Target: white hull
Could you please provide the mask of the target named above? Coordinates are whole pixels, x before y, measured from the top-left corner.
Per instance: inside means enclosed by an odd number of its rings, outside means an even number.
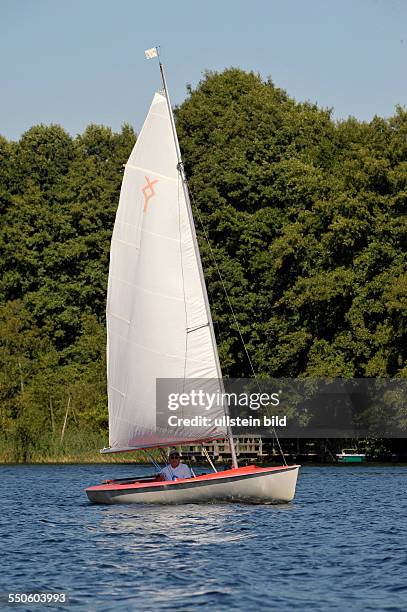
[[[278,468],[266,468],[248,467],[172,482],[137,483],[121,485],[111,484],[92,487],[85,489],[90,502],[102,504],[132,503],[157,504],[214,503],[219,502],[241,502],[265,504],[290,502],[294,498],[299,466],[283,466]]]

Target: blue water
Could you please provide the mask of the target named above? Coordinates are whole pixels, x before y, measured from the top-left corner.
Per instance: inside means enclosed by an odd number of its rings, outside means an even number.
[[[0,592],[67,591],[71,600],[67,609],[86,610],[294,610],[407,610],[407,467],[305,467],[300,472],[295,502],[284,506],[216,505],[151,506],[99,506],[89,504],[83,489],[107,477],[147,472],[149,468],[104,465],[100,466],[1,466],[0,537],[2,547]],[[11,609],[38,609],[42,606],[19,606]]]

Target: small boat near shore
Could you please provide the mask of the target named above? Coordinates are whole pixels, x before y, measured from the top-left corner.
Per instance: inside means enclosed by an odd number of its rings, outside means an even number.
[[[184,426],[171,427],[170,419],[159,420],[158,399],[158,381],[171,381],[178,391],[195,393],[195,386],[203,396],[225,394],[214,329],[195,230],[191,204],[163,67],[159,61],[164,90],[155,94],[145,122],[125,167],[119,203],[111,242],[107,306],[107,368],[109,420],[109,446],[101,453],[117,453],[228,439],[233,469],[218,472],[207,455],[214,473],[164,481],[156,477],[110,480],[100,485],[88,487],[85,492],[91,502],[100,504],[133,503],[171,504],[221,502],[275,503],[291,501],[295,494],[299,465],[288,466],[281,450],[283,465],[276,467],[238,467],[234,441],[229,421],[228,405],[221,403],[210,406],[212,420],[192,429]],[[182,406],[182,416],[192,416],[198,413],[193,402]],[[146,51],[146,58],[158,57],[157,48]],[[158,471],[160,466],[151,458]],[[208,406],[200,411],[207,414]]]
[[[358,449],[354,448],[349,449],[343,449],[342,452],[337,454],[336,456],[339,463],[361,463],[366,461],[366,454],[358,452]]]

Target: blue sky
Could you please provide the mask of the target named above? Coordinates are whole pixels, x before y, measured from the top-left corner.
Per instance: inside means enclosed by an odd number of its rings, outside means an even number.
[[[181,103],[186,95],[186,83],[197,85],[204,70],[221,70],[231,65],[258,72],[264,77],[271,76],[275,84],[283,88],[298,101],[310,100],[324,107],[334,107],[334,118],[346,118],[349,114],[368,121],[376,114],[386,116],[393,115],[395,104],[407,105],[407,0],[207,0],[203,2],[181,0],[0,0],[0,58],[1,70],[0,133],[11,139],[18,139],[25,130],[37,123],[59,123],[74,136],[92,122],[107,125],[117,130],[126,122],[140,129],[154,90],[160,87],[158,68],[154,60],[144,60],[143,49],[160,44],[173,103]]]

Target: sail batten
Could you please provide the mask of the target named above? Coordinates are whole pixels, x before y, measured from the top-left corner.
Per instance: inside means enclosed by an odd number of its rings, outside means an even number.
[[[175,178],[171,176],[165,175],[160,174],[150,168],[145,168],[140,166],[136,166],[128,163],[125,166],[126,169],[132,169],[153,174],[158,177],[166,180],[178,182],[178,178]]]
[[[126,165],[111,245],[107,308],[108,356],[109,443],[112,451],[175,444],[190,440],[203,440],[224,435],[224,431],[212,427],[190,430],[177,429],[157,427],[156,410],[156,379],[205,379],[211,393],[219,389],[219,375],[218,358],[209,327],[207,309],[187,206],[180,175],[176,148],[165,96],[156,93],[139,137]],[[210,414],[214,418],[223,414],[223,409],[220,405]]]

